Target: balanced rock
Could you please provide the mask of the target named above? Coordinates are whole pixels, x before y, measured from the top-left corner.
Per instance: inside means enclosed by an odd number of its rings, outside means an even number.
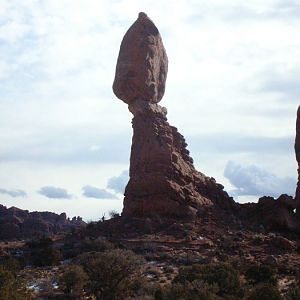
[[[295,199],[296,203],[296,215],[297,213],[299,220],[300,218],[300,107],[299,105],[297,113],[296,130],[295,147],[295,151],[296,157],[298,164],[298,181],[297,186]]]
[[[140,13],[138,18],[134,24],[129,28],[122,41],[116,68],[115,79],[113,85],[113,90],[116,96],[128,104],[130,104],[137,100],[142,100],[148,102],[156,103],[160,101],[164,95],[168,64],[167,56],[158,30],[154,24],[145,13]]]
[[[113,86],[114,93],[127,104],[134,117],[132,121],[133,133],[130,162],[130,179],[126,187],[123,212],[123,216],[143,217],[150,216],[169,216],[192,217],[202,213],[206,208],[219,207],[224,211],[232,208],[235,204],[233,200],[214,179],[206,176],[195,169],[184,138],[175,127],[169,125],[166,118],[167,110],[157,103],[163,97],[167,72],[167,56],[163,46],[161,38],[157,29],[153,23],[144,13],[140,13],[137,21],[133,24],[125,35],[121,45],[116,70],[115,80]]]

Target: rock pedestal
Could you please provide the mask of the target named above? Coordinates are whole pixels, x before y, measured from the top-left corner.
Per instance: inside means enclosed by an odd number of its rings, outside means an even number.
[[[132,121],[133,131],[133,137],[131,150],[130,167],[130,179],[125,191],[123,215],[128,216],[164,216],[191,217],[195,216],[205,208],[211,207],[215,205],[222,206],[231,205],[233,202],[223,190],[223,186],[219,184],[212,178],[207,177],[201,173],[196,171],[193,165],[193,159],[189,156],[189,152],[186,148],[187,145],[183,136],[179,133],[175,127],[169,125],[166,116],[166,110],[158,105],[144,105],[143,108],[135,109],[129,106],[129,109],[135,113]]]
[[[298,108],[297,114],[296,129],[295,148],[296,159],[298,163],[298,180],[295,198],[296,204],[296,213],[300,220],[300,105]]]

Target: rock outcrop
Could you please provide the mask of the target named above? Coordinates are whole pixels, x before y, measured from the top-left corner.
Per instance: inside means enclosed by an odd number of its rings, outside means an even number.
[[[31,238],[41,236],[50,235],[58,233],[69,230],[73,228],[78,228],[86,225],[86,223],[79,217],[71,220],[67,218],[65,212],[59,215],[51,212],[31,212],[14,207],[8,208],[0,204],[0,239],[10,239]]]
[[[300,224],[294,212],[296,206],[295,200],[290,196],[284,194],[275,199],[272,197],[264,197],[260,198],[252,214],[255,218],[255,223],[264,225],[265,229],[270,230],[276,229],[291,230],[297,230]]]
[[[296,159],[298,163],[298,180],[295,198],[296,204],[296,213],[298,217],[299,221],[300,219],[300,105],[298,108],[297,114],[296,129],[295,148]]]
[[[130,161],[130,179],[125,190],[124,208],[122,215],[139,217],[152,216],[169,216],[192,217],[202,213],[204,209],[213,207],[232,209],[235,205],[233,200],[214,179],[206,176],[195,169],[184,138],[175,127],[169,125],[166,117],[167,109],[157,104],[164,94],[167,71],[167,56],[159,32],[153,23],[144,13],[140,13],[137,21],[133,24],[125,35],[121,45],[116,70],[116,74],[113,88],[115,95],[128,104],[130,112],[135,116],[132,121],[133,131],[133,136]]]
[[[300,230],[300,105],[297,112],[296,130],[295,147],[295,151],[296,157],[298,164],[298,181],[297,185],[295,199],[291,196],[284,194],[275,199],[272,197],[264,197],[260,198],[257,204],[247,207],[246,213],[248,216],[249,220],[252,220],[252,224],[259,224],[263,225],[265,229],[271,230],[276,229],[296,231]]]

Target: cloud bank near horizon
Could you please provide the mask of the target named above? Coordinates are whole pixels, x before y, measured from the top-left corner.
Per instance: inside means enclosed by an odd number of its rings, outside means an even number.
[[[8,195],[14,198],[17,197],[27,197],[27,193],[24,191],[19,189],[13,190],[9,190],[1,188],[0,189],[0,194]]]

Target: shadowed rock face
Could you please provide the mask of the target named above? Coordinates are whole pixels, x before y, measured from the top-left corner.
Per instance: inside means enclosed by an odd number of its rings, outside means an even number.
[[[128,216],[149,216],[153,215],[185,217],[194,217],[204,209],[215,205],[226,210],[234,205],[233,201],[223,189],[223,186],[219,184],[212,178],[206,176],[195,169],[193,165],[193,159],[189,156],[189,152],[186,148],[187,145],[183,136],[179,133],[175,127],[170,126],[164,113],[157,111],[153,111],[149,109],[143,113],[139,113],[135,115],[132,121],[133,129],[134,133],[132,143],[130,163],[130,179],[125,191],[123,215]]]
[[[299,105],[297,113],[296,130],[295,149],[296,158],[298,163],[298,181],[297,186],[295,199],[297,204],[296,203],[297,209],[296,207],[296,212],[299,218],[300,218],[300,107]]]
[[[75,217],[71,220],[67,218],[65,212],[59,215],[51,212],[30,212],[27,210],[22,210],[15,207],[7,208],[0,204],[0,240],[5,239],[32,238],[51,235],[71,230],[73,228],[79,228],[84,226],[87,224],[79,217]]]
[[[266,229],[280,229],[297,230],[299,227],[299,221],[294,212],[295,206],[295,200],[290,196],[284,194],[275,199],[272,197],[265,196],[259,199],[258,203],[256,206],[255,211],[251,215],[256,217],[256,223],[265,225]]]
[[[142,100],[148,102],[156,103],[160,101],[164,95],[168,64],[168,59],[162,41],[161,37],[154,23],[149,19],[145,13],[140,13],[138,18],[134,24],[129,28],[122,41],[116,68],[115,79],[113,85],[113,90],[116,96],[128,104],[132,104],[135,100]]]
[[[157,104],[161,99],[164,93],[167,70],[167,56],[158,31],[154,24],[144,13],[140,13],[137,21],[132,25],[123,38],[117,63],[115,80],[113,86],[114,93],[128,105],[130,111],[134,116],[132,121],[133,133],[130,162],[130,179],[126,188],[125,193],[123,216],[169,216],[192,217],[203,211],[203,209],[215,206],[225,208],[230,208],[234,207],[234,202],[223,189],[223,185],[217,184],[215,180],[195,170],[184,138],[175,127],[169,125],[166,117],[167,109]]]

